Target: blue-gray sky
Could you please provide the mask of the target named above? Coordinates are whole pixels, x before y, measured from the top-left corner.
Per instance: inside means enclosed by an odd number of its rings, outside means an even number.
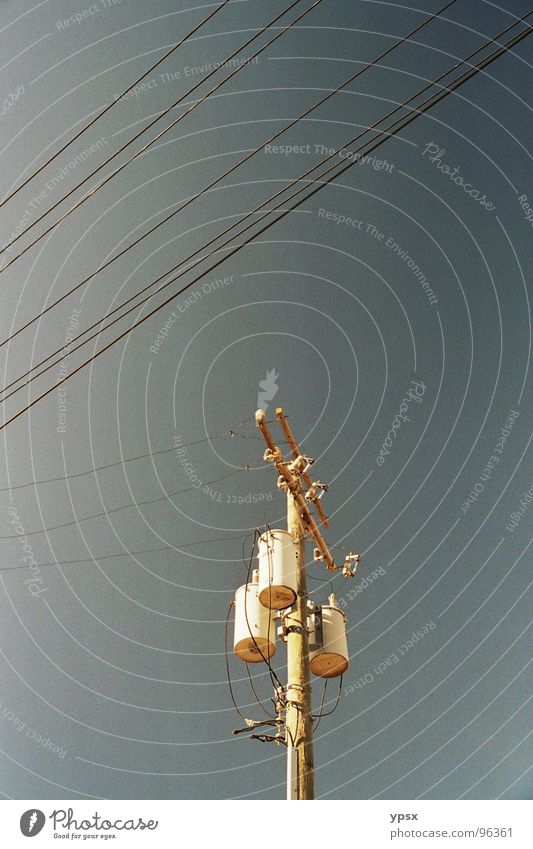
[[[231,734],[242,723],[232,710],[224,665],[224,619],[234,590],[244,581],[254,528],[284,524],[284,504],[252,420],[263,382],[274,371],[269,412],[281,404],[329,490],[324,502],[331,518],[327,536],[340,560],[349,549],[364,554],[355,580],[332,580],[348,617],[350,662],[338,710],[319,724],[315,746],[317,796],[325,798],[531,798],[530,624],[531,452],[530,298],[533,190],[530,146],[532,41],[526,40],[419,119],[211,273],[206,261],[194,286],[3,431],[1,582],[0,792],[7,798],[284,798],[284,752]],[[440,7],[432,0],[402,4],[368,0],[325,0],[314,10],[2,274],[2,339],[299,114]],[[4,379],[9,382],[170,268],[373,122],[528,10],[525,0],[503,4],[458,0],[446,13],[277,141],[284,149],[266,149],[2,349]],[[214,7],[170,0],[149,4],[10,0],[0,10],[2,55],[1,188],[4,197]],[[240,0],[231,3],[151,75],[145,89],[122,101],[1,209],[2,246],[24,219],[26,227],[154,116],[176,100],[289,3]],[[245,716],[259,717],[240,661],[230,660],[237,696]],[[312,564],[309,584],[317,600],[330,593],[329,576]],[[33,397],[62,377],[58,365],[32,387]],[[226,68],[184,101],[181,111],[230,71]],[[28,403],[26,389],[5,404],[5,416]],[[81,351],[84,359],[114,337],[109,331]],[[255,684],[264,700],[272,694],[262,668]],[[309,5],[303,1],[276,26],[283,26]],[[285,649],[278,644],[275,665],[282,675]],[[72,354],[62,373],[74,371],[81,355]],[[313,681],[313,699],[318,707],[322,685]],[[325,701],[331,708],[337,686],[331,683]]]

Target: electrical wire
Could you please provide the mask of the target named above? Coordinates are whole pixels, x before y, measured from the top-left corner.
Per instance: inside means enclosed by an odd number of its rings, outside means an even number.
[[[207,248],[248,218],[251,217],[263,207],[301,181],[322,165],[336,157],[340,150],[352,144],[389,117],[426,91],[454,70],[458,66],[457,64],[451,69],[446,71],[433,81],[380,119],[348,142],[341,148],[331,154],[288,185],[284,187],[267,200],[262,202],[251,212],[247,213],[215,237],[208,243]],[[103,331],[108,329],[131,312],[158,294],[189,271],[196,267],[206,259],[223,249],[227,245],[257,224],[257,220],[229,238],[220,246],[207,255],[202,257],[190,266],[180,272],[177,276],[160,286],[158,290],[132,306],[132,307],[75,347],[69,353],[74,353],[90,341],[100,335]],[[94,323],[77,337],[74,341],[80,338],[105,320],[154,286],[186,262],[188,262],[204,250],[207,246],[203,246],[190,255],[187,259],[183,260],[150,283],[141,290],[116,307],[103,319]],[[44,369],[30,378],[14,390],[5,396],[3,400],[7,400],[18,391],[26,386],[34,379],[41,376],[60,362],[64,354],[62,354],[58,360],[50,364]],[[6,390],[41,366],[55,355],[60,353],[63,349],[58,350],[17,378],[5,387]],[[307,189],[307,185],[297,190],[294,194],[280,202],[274,209],[270,210],[261,217],[259,221],[264,220],[268,215],[277,210],[285,203]],[[488,46],[494,39],[489,39],[485,44],[473,51],[462,61],[466,62],[475,55]],[[197,278],[176,293],[175,298],[201,278]],[[515,22],[498,35],[497,38],[515,26],[520,22]],[[334,165],[324,173],[327,174],[338,167],[339,163],[334,163]],[[22,326],[17,333],[26,328]],[[367,143],[357,150],[362,149]],[[53,308],[53,304],[48,308]]]
[[[257,703],[263,711],[271,720],[276,718],[275,714],[273,714],[266,708],[261,700],[258,695],[255,688],[251,674],[248,662],[245,662],[246,669],[250,687],[255,698]]]
[[[202,27],[225,7],[231,0],[223,0],[218,7],[211,12],[150,67],[118,96],[110,102],[80,130],[45,162],[27,178],[14,190],[0,202],[0,209],[29,183],[71,145],[76,141],[103,116],[108,112],[129,92],[188,40]]]
[[[255,437],[239,433],[236,429],[231,429],[223,433],[217,434],[187,443],[182,443],[171,448],[162,449],[131,457],[127,457],[117,461],[94,467],[84,471],[56,477],[32,481],[7,487],[0,487],[0,492],[13,491],[32,486],[74,479],[131,462],[163,454],[174,452],[182,448],[187,448],[226,437],[239,436],[245,439],[251,439]],[[237,427],[241,427],[255,417],[252,416],[240,423]]]
[[[342,692],[343,675],[339,676],[339,687],[336,699],[334,705],[332,709],[324,713],[322,710],[324,699],[323,699],[318,718],[314,730],[315,732],[321,719],[325,717],[329,716],[333,714],[337,708],[340,701],[340,697]],[[324,689],[324,698],[325,696],[325,687]],[[327,679],[326,680],[326,686],[327,684]]]
[[[391,46],[377,55],[374,59],[348,78],[338,87],[327,94],[292,121],[264,142],[261,146],[256,148],[197,193],[184,201],[172,212],[132,242],[121,251],[73,287],[39,314],[10,335],[7,339],[0,343],[0,348],[81,287],[146,238],[197,199],[212,189],[220,182],[262,150],[304,119],[312,112],[318,108],[391,52],[410,38],[457,1],[451,0]],[[27,372],[5,387],[6,390],[41,366],[64,349],[60,348]],[[97,326],[101,322],[96,322],[80,334],[77,339],[84,335]],[[141,292],[153,286],[163,278],[161,277],[144,288]],[[107,317],[122,308],[122,304],[109,313]],[[219,235],[211,243],[219,239]]]
[[[228,631],[229,623],[232,607],[234,607],[234,603],[233,599],[230,603],[228,610],[225,627],[225,660],[227,680],[231,699],[235,710],[240,718],[246,723],[246,718],[239,709],[234,694],[231,678],[228,647]]]
[[[134,507],[138,507],[170,500],[172,498],[198,489],[195,485],[166,495],[155,499],[133,502],[103,511],[92,515],[81,517],[68,522],[31,531],[25,532],[24,536],[33,536],[38,534],[45,533],[72,526],[77,526],[82,522],[108,516],[116,512]],[[249,470],[249,467],[237,468],[216,479],[210,481],[206,481],[203,485],[205,486],[219,482],[239,473],[244,470]],[[4,540],[15,539],[21,536],[19,533],[14,535],[0,536],[0,540]]]
[[[325,701],[326,694],[327,690],[328,680],[326,677],[324,684],[321,700],[317,715],[311,714],[311,720],[316,719],[316,723],[313,727],[313,733],[315,733],[322,717],[322,713]]]
[[[199,545],[237,540],[241,540],[243,535],[200,540],[187,543],[147,549],[126,551],[109,554],[97,555],[90,558],[84,558],[72,560],[62,561],[55,560],[50,562],[36,563],[32,566],[28,565],[7,567],[0,567],[0,572],[19,571],[39,567],[37,568],[71,565],[75,565],[83,563],[94,563],[101,560],[105,560],[120,557],[130,557],[142,554],[147,554],[171,551],[180,551],[185,548],[195,547]],[[17,536],[22,540],[26,535],[23,533]]]
[[[46,211],[30,223],[28,227],[0,249],[0,256],[4,253],[84,184],[124,150],[177,106],[221,68],[262,34],[302,0],[292,0],[291,4],[236,50],[222,63],[218,64],[207,76],[199,81],[173,104],[166,109],[113,154],[109,157]],[[62,223],[67,217],[140,156],[157,141],[174,127],[243,69],[245,65],[241,64],[194,103],[183,113],[179,116],[115,170],[108,175],[61,216],[0,269],[0,274],[4,272],[44,237]],[[251,56],[248,61],[253,60],[288,31],[319,4],[323,0],[314,0],[311,5],[277,33]]]
[[[294,210],[331,182],[336,179],[360,160],[351,157],[337,173],[331,174],[327,180],[321,180],[324,176],[337,168],[339,164],[335,165],[312,182],[316,184],[312,190],[291,207],[282,211],[278,217],[270,222],[211,266],[211,267],[137,321],[126,330],[69,373],[66,377],[33,399],[28,405],[17,412],[0,425],[0,431],[28,410],[57,387],[90,363],[138,326],[173,300],[205,275],[209,273]],[[367,155],[418,117],[465,82],[531,33],[532,29],[528,24],[526,29],[519,33],[449,84],[398,120],[384,130],[380,131],[380,135],[385,137],[369,143],[371,145],[366,154]],[[290,199],[309,187],[305,187],[292,195]],[[262,218],[266,217],[272,212],[268,210]],[[525,17],[530,16],[533,12],[529,12]],[[304,179],[300,177],[296,182]]]

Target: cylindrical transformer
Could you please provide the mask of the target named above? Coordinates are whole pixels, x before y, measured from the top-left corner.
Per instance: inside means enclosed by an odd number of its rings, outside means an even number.
[[[317,623],[315,617],[310,617],[311,628],[309,637],[311,649],[310,654],[310,669],[313,674],[319,677],[326,678],[338,677],[346,671],[349,665],[349,659],[346,632],[346,616],[337,606],[335,596],[331,594],[328,605],[321,605],[321,634],[317,633]]]
[[[264,608],[275,609],[282,609],[288,607],[294,603],[297,597],[297,567],[295,546],[293,537],[287,530],[279,529],[264,532],[260,537],[258,545],[259,577],[259,599]]]
[[[255,581],[241,586],[235,593],[234,653],[243,661],[250,663],[258,663],[272,657],[275,652],[275,644],[276,624],[273,620],[272,613],[259,602],[257,579],[257,573],[254,574]]]

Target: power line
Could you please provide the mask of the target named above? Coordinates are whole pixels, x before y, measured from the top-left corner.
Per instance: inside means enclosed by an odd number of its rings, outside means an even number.
[[[237,436],[244,438],[256,438],[239,433],[236,429],[230,429],[224,433],[212,435],[202,439],[176,445],[170,448],[162,449],[131,457],[124,458],[80,472],[67,475],[39,480],[30,481],[25,483],[7,487],[0,487],[0,492],[13,491],[31,486],[73,479],[121,465],[130,462],[155,456],[174,452],[178,449],[192,447],[216,439]],[[250,417],[236,426],[239,427],[250,421]]]
[[[45,162],[19,185],[19,186],[0,202],[0,209],[49,165],[72,144],[77,140],[102,117],[114,107],[127,93],[133,89],[150,73],[154,70],[190,38],[211,19],[223,9],[231,0],[223,0],[217,8],[212,11],[170,49],[158,60],[153,64],[139,77],[124,90],[117,98],[110,102],[99,112],[80,130]]]
[[[312,182],[318,184],[304,197],[291,207],[281,211],[281,214],[239,245],[180,290],[172,295],[89,358],[78,366],[63,379],[36,397],[31,402],[0,425],[0,431],[60,385],[90,363],[120,340],[208,273],[212,271],[298,207],[331,182],[339,177],[360,160],[352,156],[337,173],[331,174],[326,181],[321,179],[339,166],[339,162]],[[426,111],[500,56],[518,43],[531,33],[532,29],[528,24],[527,28],[494,51],[447,86],[441,87],[441,91],[431,96],[418,107],[411,109],[408,114],[380,132],[380,136],[386,136],[372,143],[365,155],[370,153]],[[285,203],[302,192],[309,187],[304,187],[285,200]],[[268,210],[260,221],[272,213]],[[533,14],[532,9],[524,18]],[[304,179],[300,177],[296,182]]]
[[[8,567],[0,567],[0,572],[17,571],[25,570],[37,567],[39,568],[53,566],[57,566],[72,565],[84,563],[95,563],[96,561],[123,557],[134,556],[142,554],[155,553],[171,551],[180,551],[181,549],[193,547],[210,543],[214,543],[244,539],[242,535],[236,536],[199,540],[187,543],[147,549],[126,551],[122,552],[104,555],[96,555],[90,558],[86,558],[64,561],[54,561],[42,563],[37,563],[32,567],[28,565]],[[26,535],[21,533],[20,538]]]
[[[247,661],[245,664],[250,687],[256,702],[265,714],[271,719],[275,719],[275,715],[270,712],[264,705],[257,693],[254,685],[252,676],[250,670],[250,666]]]
[[[155,310],[150,313],[138,322],[137,323],[138,324],[145,320],[156,311],[166,304],[175,297],[179,294],[180,294],[196,282],[201,278],[196,278],[188,284],[172,296],[172,298],[168,299]],[[306,173],[292,183],[291,185],[293,185],[301,180],[306,176],[309,174],[318,167],[325,162],[326,162],[334,157],[338,151],[336,152],[335,152],[329,156],[324,160],[323,159],[323,163],[320,163],[307,171]],[[432,99],[436,97],[434,94],[433,98],[428,98],[428,100],[421,106],[425,106],[425,108],[429,108],[429,105],[434,105],[431,103]],[[129,313],[125,313],[125,314],[121,316],[114,321],[112,322],[105,328],[103,329],[107,329],[114,323],[127,315]],[[299,194],[307,188],[305,185],[304,187],[299,190],[290,197],[293,197]],[[167,286],[174,282],[176,278],[173,280],[171,280],[166,283],[162,288],[161,286],[159,291],[160,291]],[[471,54],[466,58],[470,58],[473,54],[477,53],[487,45],[484,45],[480,48],[479,48]],[[281,194],[289,188],[290,188],[290,184],[287,188],[286,186],[285,188],[272,197],[280,196],[278,195]],[[402,108],[404,104],[401,104],[400,106],[390,112],[389,115],[394,113],[394,112],[398,111],[398,109]],[[430,87],[435,83],[431,83],[423,89],[421,90],[423,91],[427,90]],[[355,163],[352,161],[348,163],[348,165],[342,170],[346,170],[346,168],[351,167],[351,165]],[[419,92],[411,97],[407,102],[408,102],[416,97],[421,93]],[[415,118],[417,114],[422,114],[420,110],[413,110],[413,113],[415,113]],[[326,174],[333,170],[337,167],[336,163],[332,168],[325,172]],[[221,260],[213,266],[210,270],[214,270],[212,269],[216,267],[225,259]],[[437,77],[438,80],[442,79],[442,77],[448,75],[446,74],[450,72],[449,71],[442,74],[438,79]],[[239,246],[239,247],[229,254],[229,256],[230,256],[242,247],[243,246]],[[284,213],[275,220],[278,221],[288,213]],[[242,233],[251,228],[249,227],[248,227],[244,229],[246,230],[240,231],[242,232],[237,235],[242,235]],[[460,77],[454,84],[454,88],[455,87],[457,83],[461,81]],[[369,127],[368,129],[363,132],[363,133],[355,137],[357,138],[364,134],[364,133],[368,131]],[[319,190],[320,186],[312,192],[312,194],[317,193],[315,192]],[[260,231],[260,233],[265,231],[264,230],[268,228],[268,226],[272,226],[271,225],[267,225],[267,227],[263,228],[264,229]],[[375,126],[383,120],[385,118],[381,118],[374,126]],[[121,338],[125,335],[125,333],[120,335],[116,341]],[[261,217],[264,219],[270,213],[267,213]],[[137,294],[128,300],[132,300],[134,298],[138,296],[138,294]],[[247,243],[252,240],[250,238],[248,241],[243,244],[247,244]],[[394,122],[394,124],[390,126],[394,127],[397,122]],[[169,273],[171,272],[166,272],[166,274],[162,276],[164,277]],[[105,349],[102,349],[102,351],[106,349],[107,347],[111,347],[110,346],[109,344]],[[251,238],[256,238],[258,234]],[[98,356],[100,352],[99,352],[94,356]],[[506,32],[510,27],[503,31]],[[347,143],[349,144],[353,143],[353,139],[352,142]],[[445,90],[443,91],[448,93],[450,93]],[[135,305],[140,307],[140,304]],[[131,312],[132,310],[131,309],[127,312]],[[331,179],[326,182],[330,182],[332,178]],[[311,195],[306,196],[310,198]],[[391,127],[387,128],[388,131]],[[323,173],[320,177],[324,176]],[[493,56],[494,58],[494,54],[490,54]],[[475,69],[475,65],[473,69],[474,71]],[[343,174],[343,171],[339,172]],[[229,257],[225,257],[226,260]],[[135,307],[131,308],[135,310]],[[302,202],[304,201],[300,201],[300,203]],[[293,207],[293,209],[295,208],[297,207]],[[274,223],[276,222],[272,222],[270,223]],[[219,234],[219,236],[221,235],[223,234]],[[40,396],[38,397],[42,397],[44,396]],[[511,25],[514,26],[515,24]],[[453,67],[457,67],[457,64],[456,66]],[[231,238],[230,240],[227,241],[231,241]],[[148,297],[147,299],[144,300],[148,300]],[[491,41],[487,42],[490,43],[490,42]],[[453,69],[454,68],[450,69],[453,70]],[[136,324],[135,325],[132,326],[136,326]],[[532,13],[527,13],[530,14]],[[463,77],[465,76],[464,74]],[[389,116],[384,116],[387,117]],[[377,142],[380,143],[382,142]],[[291,211],[293,210],[288,210]],[[128,332],[127,330],[126,333]],[[85,340],[88,341],[90,340]],[[86,343],[81,343],[84,344]],[[114,343],[109,343],[112,344]],[[82,346],[77,346],[80,347]]]
[[[251,211],[242,216],[239,220],[230,225],[208,242],[206,246],[201,247],[169,269],[157,278],[109,312],[105,318],[97,321],[83,331],[74,341],[78,340],[95,328],[108,318],[135,300],[185,263],[188,262],[245,221],[281,195],[306,178],[320,167],[335,158],[339,152],[364,136],[370,131],[377,128],[379,124],[396,113],[440,81],[458,67],[486,48],[490,44],[496,39],[488,39],[486,43],[470,53],[461,61],[429,83],[405,101],[394,108],[360,133],[321,161],[309,169],[301,176],[293,180],[265,201],[263,201]],[[124,318],[130,313],[175,282],[188,272],[216,253],[220,251],[234,240],[245,233],[283,205],[306,190],[309,186],[302,186],[288,198],[283,199],[277,206],[270,210],[239,232],[235,233],[222,244],[208,254],[199,258],[196,262],[184,269],[176,276],[162,285],[158,290],[135,304],[125,312],[94,333],[68,352],[74,353],[86,344]],[[59,349],[31,369],[8,384],[6,390],[26,377],[32,375],[28,380],[5,396],[4,401],[55,366],[61,361],[63,355],[34,376],[33,371],[64,350]],[[339,163],[335,163],[332,167],[315,179],[315,182],[338,167]],[[200,278],[197,278],[175,293],[175,297],[182,293]],[[512,24],[500,33],[496,38],[500,38],[504,34],[517,25],[520,21]],[[361,150],[371,142],[366,142],[357,149]]]
[[[208,192],[224,179],[262,150],[304,119],[310,114],[386,56],[395,49],[400,46],[458,0],[451,0],[435,13],[431,15],[420,24],[388,48],[380,53],[369,63],[348,78],[339,86],[327,94],[296,118],[276,133],[205,187],[199,192],[187,199],[173,211],[97,269],[34,317],[0,343],[0,348],[80,288],[146,238],[182,211],[191,203]],[[34,370],[35,366],[27,372],[4,388],[7,389]],[[36,366],[39,367],[64,349],[60,348]],[[97,322],[84,330],[80,336],[84,335],[101,322]],[[110,312],[107,317],[123,307],[123,303]],[[151,283],[150,287],[156,284],[162,277]],[[220,237],[219,233],[211,243]]]
[[[241,719],[246,722],[246,717],[244,716],[239,708],[234,694],[231,676],[229,660],[228,641],[228,635],[229,623],[232,607],[235,605],[232,599],[228,608],[225,626],[225,661],[227,681],[231,700],[235,710]]]
[[[25,230],[0,249],[0,256],[90,179],[155,124],[164,117],[221,68],[268,29],[302,0],[292,0],[291,4],[236,50],[205,77],[197,82],[193,87],[136,134],[117,151],[109,157],[46,211],[32,222]],[[115,170],[94,187],[59,218],[0,269],[0,274],[6,270],[44,237],[62,223],[66,218],[112,179],[140,156],[166,133],[174,127],[244,68],[244,64],[238,66],[227,76],[196,101],[183,113]],[[322,1],[315,0],[312,4],[252,55],[249,61],[255,58],[289,30]]]
[[[339,685],[338,692],[333,706],[328,712],[323,712],[326,690],[328,679],[325,679],[325,684],[321,704],[319,710],[318,716],[313,716],[314,719],[317,719],[316,724],[313,729],[314,733],[316,731],[320,722],[322,718],[329,716],[333,714],[337,708],[340,701],[340,697],[342,692],[343,675],[340,675],[339,680]]]
[[[0,540],[5,540],[16,539],[22,536],[28,537],[61,529],[73,526],[77,526],[82,522],[108,516],[116,512],[134,507],[138,507],[158,503],[164,501],[168,501],[172,498],[199,489],[199,487],[193,485],[189,487],[154,499],[133,502],[106,510],[92,515],[77,518],[75,520],[27,532],[23,534],[15,534],[4,536],[0,536]],[[233,470],[218,478],[208,481],[202,483],[202,486],[208,486],[212,484],[220,482],[243,471],[250,471],[249,465]]]

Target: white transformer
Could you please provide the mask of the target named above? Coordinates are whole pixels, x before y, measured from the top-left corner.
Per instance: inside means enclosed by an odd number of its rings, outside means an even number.
[[[293,537],[287,530],[279,529],[264,532],[260,537],[258,545],[259,577],[259,599],[263,607],[276,610],[288,607],[294,603],[297,597],[297,566],[295,545]]]
[[[273,619],[273,614],[260,603],[258,595],[258,572],[254,569],[253,582],[240,586],[235,595],[234,653],[243,661],[250,663],[258,663],[271,658],[275,652],[275,644],[276,624]]]
[[[329,605],[321,605],[321,613],[309,615],[310,668],[311,672],[318,677],[327,678],[338,677],[348,669],[349,661],[346,632],[346,618],[344,613],[338,608],[334,593],[329,598]]]

